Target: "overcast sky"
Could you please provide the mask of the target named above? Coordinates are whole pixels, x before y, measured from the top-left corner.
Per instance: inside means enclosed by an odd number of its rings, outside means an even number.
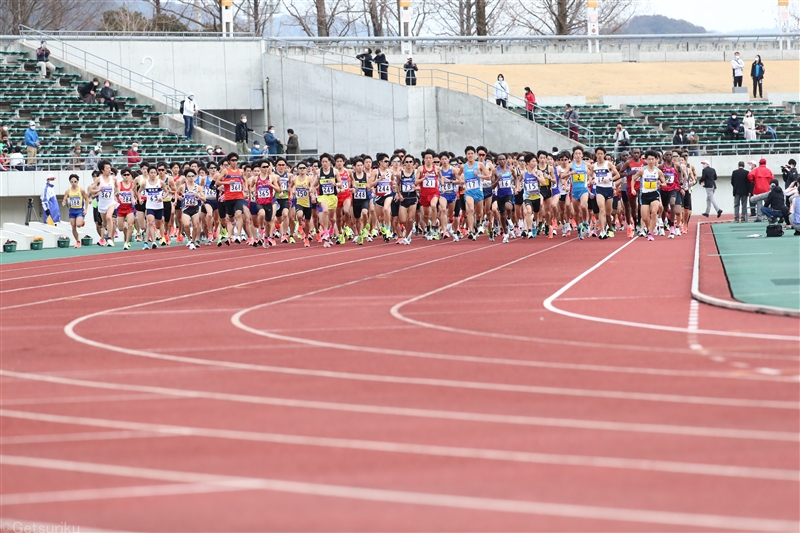
[[[707,30],[724,33],[773,28],[777,26],[778,0],[640,0],[642,11],[652,14],[657,14],[686,20]]]

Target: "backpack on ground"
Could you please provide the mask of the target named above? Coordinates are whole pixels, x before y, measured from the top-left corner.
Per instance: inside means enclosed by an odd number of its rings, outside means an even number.
[[[784,232],[781,224],[768,224],[766,228],[766,237],[778,237],[783,236]]]

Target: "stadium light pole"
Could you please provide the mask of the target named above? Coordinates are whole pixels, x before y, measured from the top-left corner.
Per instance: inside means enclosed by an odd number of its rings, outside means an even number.
[[[411,0],[398,0],[398,4],[400,8],[401,32],[402,37],[410,37],[410,12]],[[402,46],[403,53],[407,56],[412,55],[412,46],[411,42],[403,39]]]
[[[592,38],[598,36],[599,34],[598,8],[599,0],[587,0],[586,6],[587,26],[588,45],[589,53],[593,53]],[[597,53],[599,53],[599,40],[595,40]]]
[[[232,10],[233,0],[221,0],[221,11],[222,33],[223,37],[233,37],[233,8]]]
[[[778,0],[779,19],[780,31],[785,34],[790,31],[789,14],[789,0]],[[787,35],[787,39],[780,39],[780,48],[783,49],[784,43],[785,41],[787,45],[787,49],[790,49],[790,43]]]

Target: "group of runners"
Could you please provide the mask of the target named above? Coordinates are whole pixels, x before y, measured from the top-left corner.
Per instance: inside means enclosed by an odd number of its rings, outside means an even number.
[[[78,175],[72,175],[62,203],[67,204],[77,247],[81,245],[77,229],[83,225],[88,205],[92,203],[101,246],[114,246],[114,235],[123,235],[125,250],[138,240],[145,250],[167,245],[175,240],[195,249],[203,244],[221,246],[240,243],[267,248],[281,243],[330,246],[351,240],[360,246],[376,238],[408,245],[415,234],[430,240],[500,238],[506,244],[510,239],[567,236],[611,238],[623,228],[630,239],[636,234],[652,241],[658,234],[673,238],[686,232],[691,212],[691,188],[698,179],[686,153],[631,150],[616,157],[601,147],[588,152],[579,147],[559,152],[492,153],[483,146],[467,146],[463,155],[427,150],[418,158],[404,150],[352,157],[326,154],[291,164],[281,156],[246,162],[232,152],[222,162],[148,163],[116,171],[108,161],[101,161],[87,190],[80,188]]]

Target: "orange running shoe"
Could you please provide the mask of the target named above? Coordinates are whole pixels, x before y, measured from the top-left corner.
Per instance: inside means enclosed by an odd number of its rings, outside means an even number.
[[[304,247],[310,247],[310,245],[308,237],[303,237]]]

